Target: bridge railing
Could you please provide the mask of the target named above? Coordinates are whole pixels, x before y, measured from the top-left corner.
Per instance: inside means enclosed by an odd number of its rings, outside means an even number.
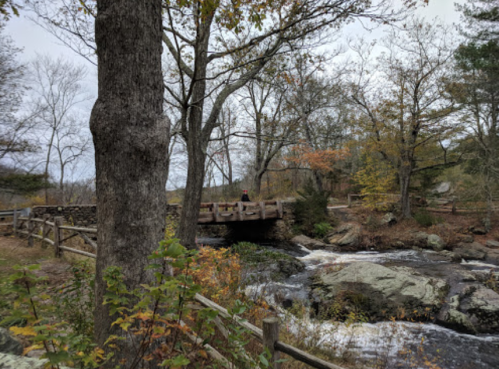
[[[200,207],[201,210],[199,214],[198,223],[219,223],[243,221],[257,220],[276,219],[283,217],[283,209],[281,201],[262,201],[260,202],[236,202],[214,203],[202,203]]]

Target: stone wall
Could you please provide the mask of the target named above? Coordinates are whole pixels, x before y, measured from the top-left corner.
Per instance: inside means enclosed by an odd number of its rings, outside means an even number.
[[[60,216],[64,217],[65,222],[77,226],[95,226],[97,222],[97,205],[69,205],[67,206],[37,206],[32,208],[35,218],[42,218],[44,214],[49,214],[52,221],[56,217]],[[176,204],[167,205],[167,216],[173,221],[178,221],[180,214],[180,206]]]

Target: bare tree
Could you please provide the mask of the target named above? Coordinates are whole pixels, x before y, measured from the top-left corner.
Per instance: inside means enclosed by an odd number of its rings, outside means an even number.
[[[33,104],[35,111],[39,112],[35,118],[36,128],[39,133],[39,142],[44,151],[45,160],[43,160],[44,172],[47,183],[53,161],[54,153],[57,158],[59,171],[59,188],[62,200],[63,197],[64,170],[67,164],[75,161],[87,150],[89,141],[83,132],[84,125],[81,120],[75,118],[77,106],[81,103],[87,101],[91,98],[81,84],[87,74],[85,68],[59,58],[54,60],[47,56],[38,56],[31,66]],[[48,202],[48,192],[45,188],[45,201]]]

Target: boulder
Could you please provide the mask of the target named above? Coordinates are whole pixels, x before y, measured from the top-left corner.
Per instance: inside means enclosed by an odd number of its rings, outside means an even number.
[[[482,286],[474,288],[461,296],[460,297],[459,310],[468,316],[470,321],[473,325],[478,333],[499,333],[499,294],[492,290]]]
[[[413,232],[412,237],[412,242],[416,245],[418,245],[427,246],[428,242],[428,238],[429,236],[426,232],[418,231],[417,232]]]
[[[0,353],[3,353],[17,355],[21,355],[23,352],[23,347],[21,343],[11,336],[8,330],[0,327]],[[1,369],[1,364],[0,367]]]
[[[469,231],[476,235],[483,235],[487,234],[487,233],[486,229],[481,227],[477,227],[471,226],[470,228],[469,226]]]
[[[431,248],[436,251],[441,251],[443,250],[445,246],[445,242],[437,235],[436,234],[432,234],[428,236],[427,241],[427,246]]]
[[[474,241],[474,237],[471,235],[464,235],[460,237],[461,242],[468,243],[473,243]]]
[[[487,256],[487,249],[482,245],[480,243],[474,242],[470,244],[466,244],[462,242],[458,243],[456,248],[453,249],[453,252],[460,256],[463,260],[484,260]]]
[[[463,333],[476,334],[477,332],[474,326],[467,315],[455,309],[451,308],[445,312],[444,316],[443,321],[441,321],[442,325],[455,330]]]
[[[313,295],[317,304],[328,305],[337,302],[338,298],[343,298],[347,305],[352,303],[360,305],[355,307],[365,312],[373,319],[388,319],[392,316],[396,316],[399,308],[403,308],[409,312],[419,309],[429,308],[433,312],[438,311],[442,305],[442,301],[448,288],[447,284],[443,280],[413,275],[412,268],[388,268],[384,266],[367,262],[356,262],[339,271],[319,275],[314,285]]]
[[[485,245],[487,248],[494,249],[499,249],[499,242],[494,240],[488,240]]]
[[[360,239],[360,235],[361,231],[360,226],[355,224],[347,223],[338,227],[333,231],[328,234],[326,238],[329,244],[334,245],[341,247],[350,246],[358,246]]]
[[[314,250],[323,249],[330,251],[338,251],[339,249],[338,247],[329,245],[319,240],[316,240],[311,238],[304,235],[298,235],[291,239],[291,242],[295,244],[300,245],[310,250]]]
[[[391,212],[386,214],[385,214],[380,221],[381,225],[392,225],[396,223],[397,221],[397,219],[395,215]]]

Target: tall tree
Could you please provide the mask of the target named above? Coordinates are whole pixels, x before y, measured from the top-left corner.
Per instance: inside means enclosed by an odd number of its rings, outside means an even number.
[[[449,141],[458,128],[449,118],[456,110],[454,101],[446,93],[450,77],[453,49],[449,39],[449,30],[438,24],[434,25],[427,24],[418,19],[413,19],[404,30],[393,32],[385,41],[385,52],[380,55],[377,69],[381,72],[365,86],[357,86],[353,93],[353,103],[363,112],[358,122],[370,133],[368,146],[373,150],[378,151],[387,162],[397,171],[400,189],[402,217],[411,218],[410,193],[411,178],[414,174],[430,168],[446,167],[457,163],[458,159],[454,158],[449,150]],[[441,149],[439,154],[426,155],[430,147],[437,147]]]
[[[492,40],[499,41],[499,4],[497,0],[469,0],[464,4],[456,4],[456,9],[462,13],[462,17],[464,21],[464,27],[460,28],[462,33],[469,38],[475,41],[488,41]]]
[[[123,334],[111,323],[117,318],[109,315],[109,308],[102,303],[107,286],[102,277],[108,266],[121,267],[127,288],[134,289],[152,281],[153,275],[144,269],[148,264],[147,258],[158,245],[164,234],[166,211],[166,196],[165,192],[169,121],[163,116],[163,81],[161,57],[162,49],[162,11],[161,0],[98,0],[95,28],[98,62],[98,97],[91,114],[90,125],[95,148],[97,205],[98,209],[98,244],[96,272],[95,336],[98,344],[102,347],[110,334]],[[118,348],[107,367],[123,366],[122,359],[131,361],[136,351],[126,339],[116,342]]]

